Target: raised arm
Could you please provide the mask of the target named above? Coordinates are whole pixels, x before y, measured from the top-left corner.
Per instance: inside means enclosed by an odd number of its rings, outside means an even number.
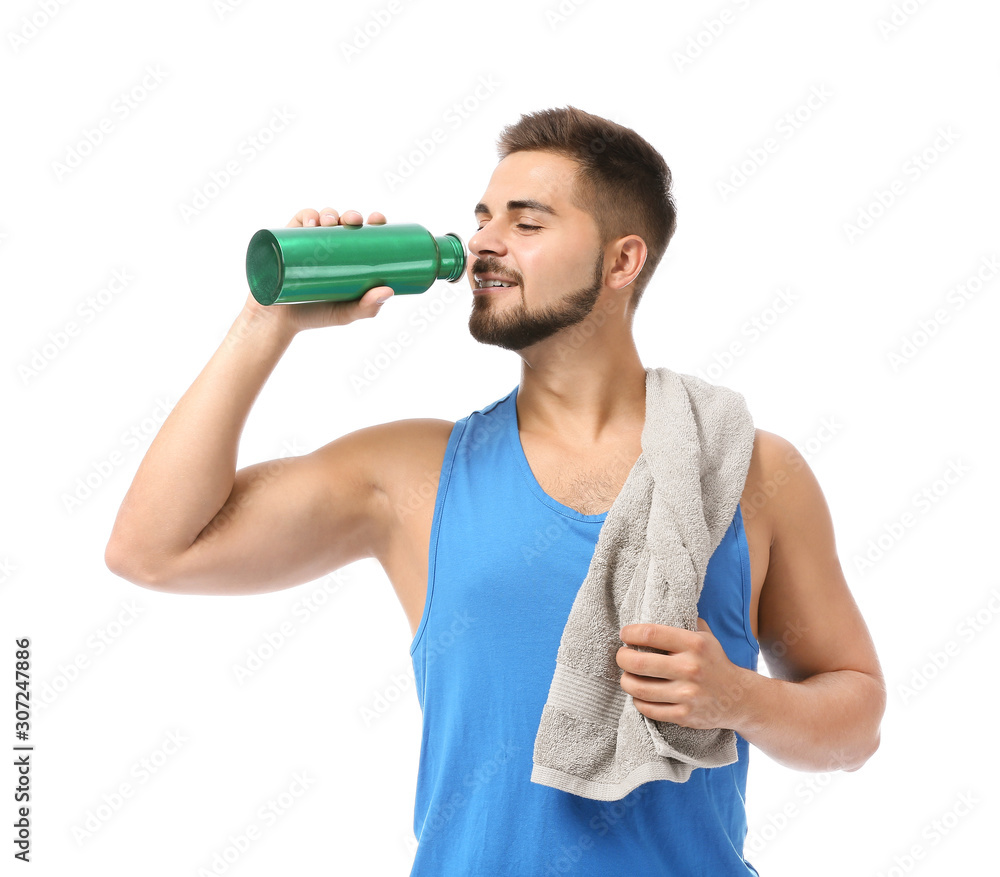
[[[392,289],[378,286],[357,301],[261,306],[250,296],[214,355],[168,416],[148,450],[121,505],[104,556],[112,572],[142,586],[185,593],[224,594],[270,591],[310,580],[371,553],[377,538],[379,496],[372,483],[384,430],[376,426],[350,433],[305,456],[258,463],[236,472],[237,448],[249,411],[263,385],[296,334],[304,329],[346,324],[375,316]],[[288,226],[335,225],[342,222],[338,212],[328,208],[320,213],[308,208],[297,213]],[[354,211],[344,214],[344,224],[361,225],[362,217]],[[369,223],[385,223],[383,215],[372,213]]]

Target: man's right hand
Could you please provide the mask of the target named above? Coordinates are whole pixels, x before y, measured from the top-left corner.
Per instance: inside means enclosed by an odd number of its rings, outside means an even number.
[[[244,312],[255,320],[265,319],[293,333],[306,329],[337,325],[345,325],[359,319],[374,317],[382,307],[378,300],[393,296],[393,290],[387,286],[380,286],[367,291],[362,298],[354,301],[336,301],[307,303],[260,305],[250,293],[244,305]],[[286,227],[329,227],[339,225],[359,226],[363,224],[363,218],[358,211],[350,210],[341,215],[334,208],[326,208],[318,212],[310,207],[301,210],[287,223]],[[385,215],[374,211],[368,218],[368,224],[386,224]]]
[[[405,528],[398,537],[400,498],[411,484],[422,487],[440,471],[452,422],[429,419],[398,421],[356,429],[306,454],[250,464],[237,471],[240,436],[255,398],[299,329],[348,323],[377,313],[376,299],[393,291],[385,287],[370,290],[358,301],[260,306],[251,296],[206,366],[173,408],[149,446],[121,506],[104,555],[110,571],[141,586],[180,594],[258,594],[305,583],[362,558],[400,557],[413,538]],[[351,210],[343,216],[331,210],[300,210],[288,227],[362,225],[362,216]],[[411,588],[398,592],[414,632],[422,616],[425,596],[417,575]],[[382,214],[372,213],[369,223],[386,223]]]

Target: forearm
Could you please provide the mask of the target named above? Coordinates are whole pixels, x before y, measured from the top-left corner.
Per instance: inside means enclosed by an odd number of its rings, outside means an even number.
[[[879,728],[885,702],[885,691],[882,681],[868,674],[850,670],[840,670],[818,674],[797,683],[771,678],[746,669],[740,683],[741,705],[735,730],[748,741],[780,763],[793,769],[807,771],[856,770],[874,753],[879,743]]]
[[[252,404],[295,333],[244,307],[216,352],[165,420],[142,461],[118,513],[106,554],[109,565],[121,570],[155,566],[185,551],[223,506],[233,489],[239,440]]]

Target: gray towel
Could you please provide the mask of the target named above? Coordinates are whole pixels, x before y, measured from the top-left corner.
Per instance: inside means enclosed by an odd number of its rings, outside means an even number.
[[[575,599],[557,651],[555,671],[534,744],[532,781],[595,800],[618,800],[643,783],[654,780],[686,781],[695,767],[719,767],[737,761],[735,732],[728,729],[692,729],[643,717],[618,682],[622,672],[616,662],[621,627],[630,623],[655,623],[696,630],[699,599],[708,562],[733,519],[744,486],[754,442],[754,424],[741,393],[662,368],[646,369],[646,417],[641,437],[641,453],[603,523],[588,573]]]

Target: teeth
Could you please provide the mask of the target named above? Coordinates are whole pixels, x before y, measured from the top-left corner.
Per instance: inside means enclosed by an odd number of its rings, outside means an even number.
[[[479,280],[477,285],[481,288],[500,287],[510,287],[516,284],[511,282],[491,280],[493,281],[483,281]]]

